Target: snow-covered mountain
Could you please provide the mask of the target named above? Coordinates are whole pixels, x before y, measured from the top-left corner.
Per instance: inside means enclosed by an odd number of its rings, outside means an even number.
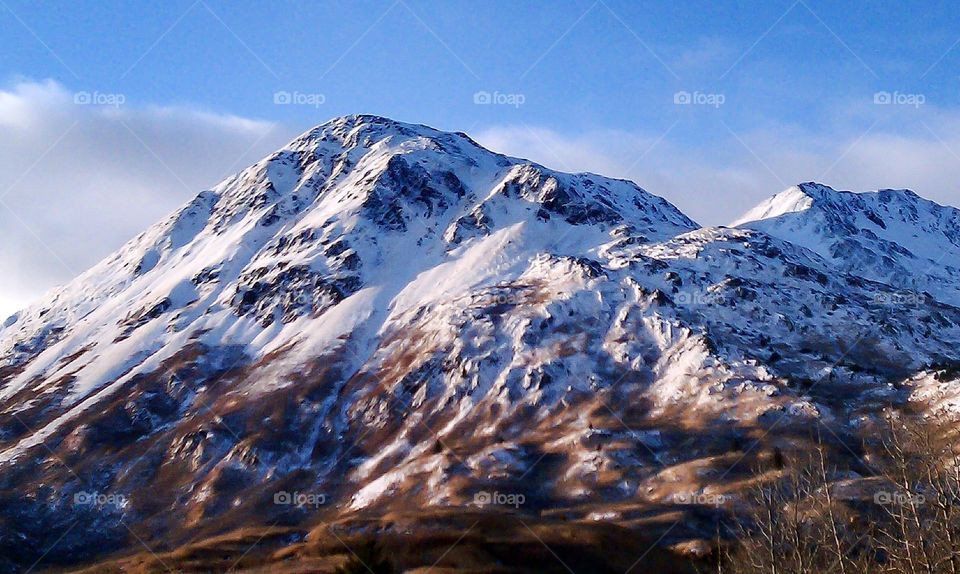
[[[883,282],[914,292],[927,293],[949,304],[960,305],[960,209],[940,205],[920,197],[908,190],[883,190],[867,193],[836,191],[822,184],[804,183],[771,197],[744,215],[732,225],[761,231],[812,250],[843,271],[869,279]]]
[[[209,190],[80,277],[4,323],[0,339],[0,520],[27,520],[31,530],[16,539],[0,537],[0,550],[45,545],[57,525],[81,522],[89,526],[59,548],[82,555],[93,541],[129,539],[129,528],[181,538],[213,525],[300,521],[391,509],[475,505],[477,492],[522,492],[530,507],[627,520],[622,509],[598,511],[597,505],[663,502],[680,493],[725,486],[737,476],[726,457],[756,432],[768,442],[816,419],[847,429],[912,393],[903,381],[957,360],[960,320],[946,266],[936,275],[920,263],[940,256],[923,238],[957,242],[955,212],[900,191],[855,196],[804,183],[750,212],[738,228],[700,228],[668,202],[627,181],[586,174],[565,174],[483,149],[466,136],[370,116],[349,116],[316,127],[269,157]],[[323,493],[320,510],[277,504],[280,492]],[[903,298],[910,274],[940,300],[918,297],[912,305],[889,305]],[[122,505],[80,505],[76,493],[116,494]]]

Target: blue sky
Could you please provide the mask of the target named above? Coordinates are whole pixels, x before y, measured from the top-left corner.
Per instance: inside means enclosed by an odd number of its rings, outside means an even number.
[[[363,111],[454,129],[514,120],[567,130],[607,127],[648,130],[665,129],[687,110],[673,109],[672,94],[678,90],[722,92],[728,97],[721,117],[736,130],[771,121],[830,127],[836,106],[869,98],[878,89],[925,93],[929,102],[947,106],[957,101],[960,49],[944,55],[960,37],[960,9],[952,2],[823,2],[763,1],[742,3],[581,1],[555,2],[425,2],[421,0],[336,2],[165,1],[40,3],[25,0],[4,0],[8,10],[0,9],[3,43],[2,72],[8,77],[54,78],[73,89],[125,93],[131,103],[185,104],[246,116],[283,120],[308,125],[332,116]],[[479,89],[526,95],[525,105],[514,111],[473,106],[471,96]],[[325,94],[322,108],[273,107],[272,94],[278,90]],[[676,138],[701,139],[704,129],[721,134],[710,122],[695,117],[677,129]]]
[[[825,2],[816,0],[736,2],[638,2],[579,0],[548,2],[427,2],[423,0],[275,2],[196,0],[117,2],[0,0],[0,242],[0,264],[21,270],[0,282],[0,314],[26,303],[44,289],[70,278],[231,170],[235,170],[311,126],[339,115],[367,112],[469,133],[488,147],[569,171],[587,170],[630,179],[667,198],[703,224],[723,224],[765,197],[799,181],[816,180],[850,190],[905,186],[943,203],[960,204],[955,182],[960,150],[960,7],[954,2]],[[513,104],[475,104],[477,92],[490,92]],[[103,105],[77,105],[77,94],[90,94]],[[302,104],[277,104],[277,94],[290,94]]]
[[[421,0],[336,2],[167,1],[38,3],[26,0],[4,0],[7,10],[0,9],[4,52],[0,72],[9,77],[54,78],[73,89],[125,93],[131,103],[195,105],[216,111],[309,125],[328,117],[362,111],[454,129],[515,121],[566,130],[611,128],[653,131],[668,128],[677,117],[692,115],[671,105],[676,90],[723,92],[727,97],[721,116],[734,129],[745,129],[771,121],[830,128],[837,107],[867,99],[877,90],[923,92],[931,104],[952,105],[957,100],[960,50],[946,53],[960,37],[960,9],[952,2],[822,2],[764,1],[736,3],[584,1],[550,2],[425,2]],[[525,94],[527,102],[516,111],[472,106],[471,94],[480,90]],[[692,117],[676,128],[674,138],[696,144],[726,132],[707,118]],[[321,108],[273,106],[272,94],[278,90],[320,93],[327,99]]]

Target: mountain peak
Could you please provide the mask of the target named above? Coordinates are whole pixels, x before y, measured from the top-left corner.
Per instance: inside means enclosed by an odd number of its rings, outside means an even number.
[[[406,123],[379,116],[362,114],[337,117],[311,129],[246,172],[217,186],[237,206],[229,211],[238,214],[253,205],[264,205],[294,196],[299,210],[312,209],[310,202],[335,203],[342,213],[356,208],[388,224],[387,228],[403,229],[421,214],[429,219],[460,212],[454,226],[460,231],[472,225],[468,220],[479,217],[489,225],[491,211],[507,207],[496,197],[519,199],[541,219],[549,220],[551,213],[573,224],[596,223],[633,225],[644,236],[669,236],[698,227],[664,199],[650,194],[632,182],[591,174],[558,172],[525,159],[513,158],[485,149],[463,133],[442,131],[425,125]],[[660,232],[656,229],[662,222],[667,225]],[[456,230],[447,236],[461,236]]]
[[[795,186],[764,201],[736,221],[733,226],[755,229],[809,249],[854,275],[908,289],[920,288],[951,304],[960,304],[960,289],[952,279],[960,267],[960,210],[935,203],[905,189],[887,189],[859,193],[835,190],[823,184],[808,182]]]
[[[481,147],[465,134],[458,132],[446,132],[426,125],[403,122],[382,116],[367,114],[352,114],[333,118],[310,129],[294,140],[290,145],[294,147],[308,143],[335,141],[345,142],[349,146],[371,144],[389,137],[408,138],[421,138],[440,141],[466,143],[473,147]]]
[[[910,205],[924,204],[936,208],[944,207],[921,197],[909,189],[881,189],[877,191],[857,192],[837,190],[825,184],[811,181],[798,184],[768,198],[744,214],[729,226],[736,227],[758,221],[777,218],[791,214],[805,211],[814,207],[829,211],[843,218],[855,212],[869,212],[873,203],[885,205],[897,204]]]
[[[811,181],[798,184],[794,187],[798,189],[806,195],[812,198],[817,199],[841,193],[828,185],[812,181]]]
[[[853,192],[854,191],[837,190],[827,185],[816,182],[806,182],[794,186],[817,202],[826,203],[841,203],[852,202],[865,204],[870,202],[875,197],[882,203],[888,203],[892,201],[899,201],[909,203],[922,202],[932,204],[934,203],[925,199],[908,189],[894,189],[886,188],[875,191]]]
[[[813,206],[815,202],[822,200],[830,195],[838,193],[831,187],[814,182],[805,182],[791,187],[768,198],[753,208],[731,224],[730,227],[737,227],[749,222],[775,218],[791,213],[801,212]]]
[[[365,129],[369,130],[390,131],[410,133],[422,132],[443,133],[427,125],[407,123],[382,116],[367,114],[352,114],[333,118],[313,128],[310,132],[328,132],[344,130]]]

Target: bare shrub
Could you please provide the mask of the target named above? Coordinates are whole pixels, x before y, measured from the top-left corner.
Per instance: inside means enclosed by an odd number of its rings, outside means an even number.
[[[960,456],[957,449],[957,433],[950,421],[928,416],[888,412],[883,430],[863,439],[863,457],[856,455],[843,444],[828,444],[818,428],[809,448],[790,455],[785,467],[759,469],[742,513],[737,518],[734,536],[716,570],[736,574],[850,574],[881,572],[895,574],[960,574]],[[844,471],[842,464],[854,458],[871,472],[866,477]]]

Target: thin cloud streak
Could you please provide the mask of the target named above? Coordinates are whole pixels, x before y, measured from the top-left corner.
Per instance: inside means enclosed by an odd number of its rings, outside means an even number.
[[[124,105],[117,107],[74,104],[74,94],[55,82],[22,81],[0,93],[0,195],[8,209],[0,210],[0,265],[5,271],[0,284],[0,319],[92,265],[154,223],[224,177],[225,169],[234,171],[254,162],[303,131],[279,124],[182,107]],[[960,163],[960,112],[926,106],[921,109],[873,105],[836,111],[843,119],[833,133],[822,133],[794,125],[769,125],[763,129],[739,132],[734,125],[706,142],[680,141],[688,122],[683,116],[666,130],[643,132],[608,128],[571,134],[527,124],[493,125],[470,134],[480,143],[496,152],[527,158],[558,169],[589,172],[629,179],[672,202],[701,225],[724,225],[786,185],[826,177],[824,183],[840,189],[908,188],[943,204],[960,205],[954,174]]]
[[[270,122],[212,113],[184,107],[83,105],[75,103],[74,94],[56,82],[22,81],[0,92],[0,195],[8,208],[0,211],[0,266],[5,272],[0,284],[0,321],[52,287],[70,280],[75,270],[85,270],[165,215],[219,181],[226,166],[251,164],[292,138],[296,132]]]
[[[955,175],[960,167],[959,113],[930,109],[928,119],[919,121],[922,130],[906,129],[900,124],[872,119],[861,129],[847,128],[844,133],[828,134],[805,132],[793,126],[773,127],[728,135],[728,140],[705,146],[682,145],[667,137],[639,161],[635,160],[658,138],[658,132],[639,133],[614,130],[596,130],[571,135],[543,127],[503,125],[479,131],[474,138],[482,145],[509,155],[527,158],[550,167],[567,166],[574,171],[585,171],[632,180],[648,191],[665,197],[702,225],[726,225],[770,195],[778,193],[787,185],[816,180],[838,189],[858,191],[907,188],[941,204],[960,206],[960,194]],[[936,135],[921,126],[938,126]]]

